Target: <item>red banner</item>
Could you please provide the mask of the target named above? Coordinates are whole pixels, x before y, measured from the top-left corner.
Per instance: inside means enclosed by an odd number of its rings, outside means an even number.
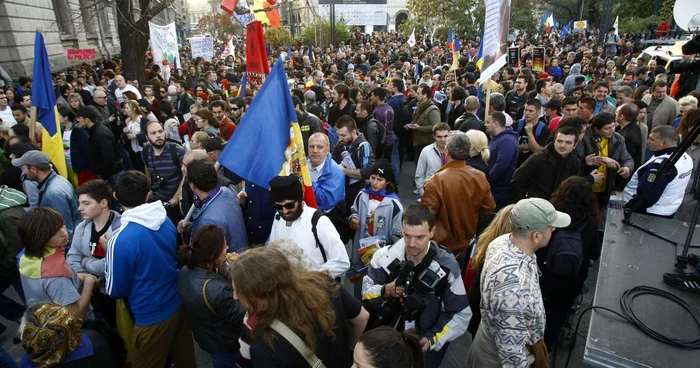
[[[238,0],[225,0],[220,4],[220,8],[226,12],[232,15],[235,10],[237,6]]]
[[[67,61],[78,61],[87,60],[91,61],[96,59],[96,49],[67,49]]]
[[[266,50],[262,24],[260,21],[253,21],[246,26],[247,37],[246,42],[246,71],[249,73],[265,75],[269,74],[270,71],[266,53]]]

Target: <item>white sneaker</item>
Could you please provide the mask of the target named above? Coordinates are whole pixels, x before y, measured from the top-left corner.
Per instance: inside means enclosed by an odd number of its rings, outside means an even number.
[[[419,195],[420,193],[419,189],[414,189],[412,193],[415,195]]]

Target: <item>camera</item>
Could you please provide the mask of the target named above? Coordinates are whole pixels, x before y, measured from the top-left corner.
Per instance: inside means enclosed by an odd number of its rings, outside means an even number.
[[[161,186],[164,182],[165,181],[164,178],[159,175],[156,175],[154,179],[152,180],[150,188],[153,193],[157,192],[159,190]]]

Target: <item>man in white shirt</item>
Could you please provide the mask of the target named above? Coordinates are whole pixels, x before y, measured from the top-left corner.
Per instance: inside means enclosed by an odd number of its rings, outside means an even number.
[[[436,141],[432,144],[427,146],[422,150],[416,166],[415,181],[417,189],[413,193],[422,197],[425,182],[429,178],[446,163],[446,144],[450,131],[450,127],[445,123],[438,123],[433,128],[433,137]]]
[[[273,223],[271,232],[267,244],[279,239],[286,239],[294,241],[304,252],[304,259],[311,265],[311,269],[317,271],[328,271],[332,277],[339,279],[350,267],[349,259],[344,245],[336,229],[328,217],[323,215],[315,215],[317,210],[306,205],[303,201],[303,189],[298,177],[292,175],[288,176],[277,176],[270,181],[270,191],[274,205],[278,212]],[[316,223],[314,227],[314,219]]]
[[[120,104],[124,102],[123,93],[127,91],[133,92],[137,96],[137,100],[143,98],[138,89],[131,85],[127,84],[125,79],[122,75],[118,75],[114,78],[117,88],[115,91],[115,96],[117,100]]]
[[[8,104],[8,100],[5,94],[4,90],[0,90],[0,118],[2,122],[6,122],[10,124],[10,126],[17,124],[16,120],[14,119],[12,111]]]

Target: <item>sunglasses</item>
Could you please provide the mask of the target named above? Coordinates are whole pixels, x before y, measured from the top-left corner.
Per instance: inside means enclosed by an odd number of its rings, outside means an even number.
[[[237,111],[240,109],[238,108],[231,108],[232,111]]]
[[[295,208],[296,206],[296,202],[291,202],[284,204],[285,205],[275,203],[274,206],[274,208],[278,211],[282,211],[283,208],[289,210],[291,210]]]

